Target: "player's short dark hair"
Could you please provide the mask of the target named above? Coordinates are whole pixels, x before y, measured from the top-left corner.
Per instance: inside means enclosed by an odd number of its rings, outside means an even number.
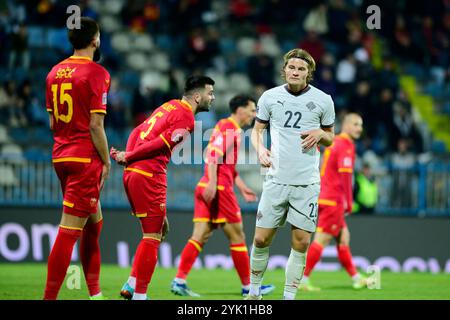
[[[184,92],[185,96],[189,94],[193,91],[197,89],[204,89],[206,85],[214,85],[215,81],[209,77],[205,76],[189,76],[185,83]]]
[[[256,102],[254,98],[249,95],[244,94],[240,94],[235,96],[230,100],[229,104],[230,112],[234,114],[240,106],[241,107],[246,107],[250,101],[254,102],[256,105]]]
[[[94,20],[88,17],[80,17],[80,29],[72,28],[74,29],[69,29],[68,34],[68,38],[74,49],[78,50],[79,49],[83,49],[88,47],[91,42],[95,37],[99,31],[99,27],[98,23]]]

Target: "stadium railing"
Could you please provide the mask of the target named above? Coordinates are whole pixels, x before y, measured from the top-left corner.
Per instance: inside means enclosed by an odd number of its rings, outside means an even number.
[[[391,169],[385,174],[377,178],[379,190],[379,198],[376,209],[376,214],[383,215],[434,216],[445,216],[450,217],[450,162],[440,161],[419,165],[412,169]],[[0,206],[55,207],[61,206],[62,200],[60,185],[50,161],[31,161],[23,159],[8,159],[2,158],[0,162]],[[170,165],[168,171],[168,187],[167,204],[168,210],[193,211],[193,191],[203,172],[203,165]],[[106,208],[123,209],[129,210],[129,205],[122,185],[122,168],[114,163],[101,196],[102,206]],[[246,181],[253,181],[251,185],[259,195],[261,191],[261,179],[259,170],[250,170],[241,173]],[[246,203],[239,197],[243,212],[255,212],[257,208],[257,203]]]

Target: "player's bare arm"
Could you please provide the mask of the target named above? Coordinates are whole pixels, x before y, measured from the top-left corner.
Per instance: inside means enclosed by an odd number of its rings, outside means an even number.
[[[209,181],[202,194],[203,197],[206,202],[209,203],[215,198],[217,190],[217,171],[218,165],[213,163],[209,164],[208,165],[208,175]]]
[[[251,140],[252,144],[256,151],[260,162],[263,167],[270,167],[272,164],[270,157],[271,155],[269,150],[264,146],[263,141],[263,133],[268,124],[264,123],[261,123],[257,121],[256,121],[253,129],[251,135]]]
[[[335,134],[334,133],[334,126],[332,127],[323,128],[306,131],[301,133],[302,143],[302,147],[305,152],[316,146],[320,143],[322,145],[326,146],[330,146],[334,139]]]
[[[111,163],[109,157],[107,140],[104,128],[104,114],[98,113],[91,113],[90,126],[90,130],[91,138],[96,149],[103,163],[102,175],[101,177],[100,188],[102,188],[105,180],[106,180],[109,174]]]
[[[240,176],[238,174],[235,179],[235,184],[241,193],[243,197],[246,202],[253,202],[257,201],[257,196],[255,192],[247,186]]]

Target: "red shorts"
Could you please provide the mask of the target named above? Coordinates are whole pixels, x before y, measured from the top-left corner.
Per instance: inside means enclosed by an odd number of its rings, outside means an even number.
[[[343,228],[346,227],[346,224],[344,216],[344,207],[340,204],[335,205],[337,206],[319,205],[319,211],[318,221],[317,232],[324,232],[332,235],[335,237],[337,237]]]
[[[151,177],[132,171],[124,171],[123,180],[126,193],[132,209],[132,214],[141,219],[142,228],[144,233],[160,233],[162,229],[164,219],[166,215],[166,175],[162,174],[154,175]]]
[[[69,161],[65,162],[59,162],[53,163],[56,173],[60,181],[63,194],[63,211],[64,213],[80,217],[87,217],[97,212],[98,202],[100,194],[100,183],[103,165],[103,162],[97,158],[93,158],[90,163],[74,162]]]
[[[195,190],[194,209],[194,222],[211,222],[215,224],[226,223],[240,223],[242,220],[239,204],[232,188],[225,188],[225,190],[217,190],[215,198],[208,204],[204,201],[202,194],[205,187],[197,186]]]

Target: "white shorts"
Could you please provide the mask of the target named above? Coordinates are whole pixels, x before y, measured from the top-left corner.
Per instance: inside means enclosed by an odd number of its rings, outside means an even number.
[[[263,190],[259,204],[256,218],[256,226],[263,228],[277,228],[283,226],[286,221],[298,228],[313,233],[316,229],[318,210],[318,199],[320,191],[320,183],[316,183],[308,185],[287,185],[274,183],[270,178],[267,177],[263,185]]]

